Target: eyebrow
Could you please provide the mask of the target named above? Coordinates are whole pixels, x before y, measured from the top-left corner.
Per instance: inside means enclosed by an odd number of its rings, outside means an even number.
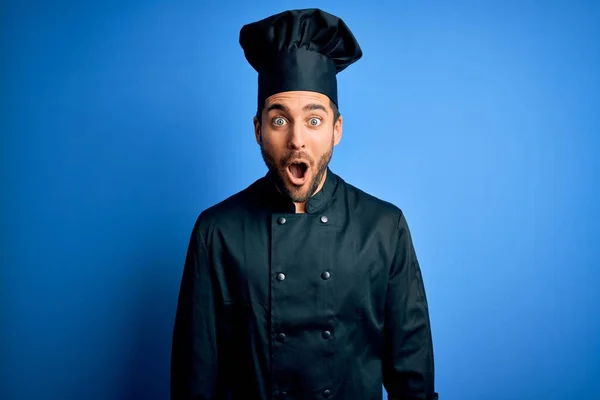
[[[303,107],[303,111],[306,112],[316,110],[321,110],[328,114],[328,110],[322,105],[314,103],[310,103],[312,104],[308,104]],[[267,113],[273,110],[279,110],[284,112],[289,113],[289,108],[284,105],[280,103],[274,103],[267,107]]]
[[[278,110],[286,112],[289,112],[289,109],[285,106],[283,104],[277,103],[276,103],[269,105],[266,111],[267,111],[267,113],[273,110]]]
[[[305,105],[303,109],[305,112],[310,111],[317,110],[321,110],[328,114],[328,112],[326,108],[323,105],[317,104],[312,103],[312,104]]]

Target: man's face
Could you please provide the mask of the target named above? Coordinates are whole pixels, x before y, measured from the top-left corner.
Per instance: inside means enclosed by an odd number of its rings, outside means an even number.
[[[277,175],[279,188],[296,203],[304,203],[315,193],[321,189],[333,151],[333,147],[340,142],[342,130],[342,121],[341,117],[334,123],[334,112],[328,97],[319,93],[303,91],[278,93],[266,99],[262,114],[262,121],[254,119],[256,139],[260,147],[263,158],[268,168]]]

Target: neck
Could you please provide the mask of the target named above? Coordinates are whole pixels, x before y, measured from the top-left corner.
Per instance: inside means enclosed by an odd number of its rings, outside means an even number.
[[[295,212],[298,213],[306,213],[306,203],[294,203],[295,207]]]

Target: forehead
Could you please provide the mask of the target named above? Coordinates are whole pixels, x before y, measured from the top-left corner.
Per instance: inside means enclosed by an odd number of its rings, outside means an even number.
[[[274,94],[265,100],[265,108],[275,104],[280,104],[291,110],[301,111],[308,104],[318,104],[323,106],[328,110],[330,106],[330,102],[328,97],[320,93],[308,91],[291,91]]]

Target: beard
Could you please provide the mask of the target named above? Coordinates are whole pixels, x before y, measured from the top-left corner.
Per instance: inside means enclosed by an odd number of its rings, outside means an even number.
[[[301,152],[293,152],[288,154],[278,162],[265,149],[263,143],[260,144],[261,154],[264,161],[268,169],[276,178],[276,185],[280,192],[291,200],[296,203],[305,203],[315,194],[326,172],[332,157],[334,144],[332,136],[331,145],[327,151],[319,158],[317,162],[312,158]],[[312,179],[301,186],[294,185],[286,181],[287,169],[290,160],[301,158],[307,162],[312,173]]]

